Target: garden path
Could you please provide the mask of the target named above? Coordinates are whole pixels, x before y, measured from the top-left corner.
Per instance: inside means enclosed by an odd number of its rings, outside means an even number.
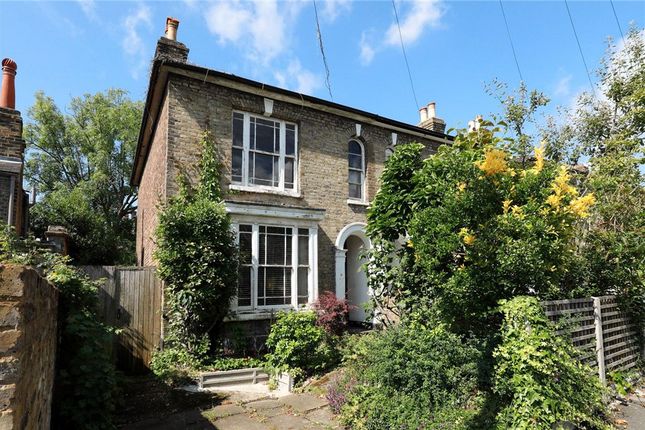
[[[323,430],[340,429],[325,399],[309,393],[293,394],[278,398],[263,397],[249,400],[248,396],[240,398],[231,397],[221,404],[212,408],[204,410],[195,409],[178,413],[162,418],[155,418],[121,427],[128,430],[177,430],[182,429],[197,430]]]

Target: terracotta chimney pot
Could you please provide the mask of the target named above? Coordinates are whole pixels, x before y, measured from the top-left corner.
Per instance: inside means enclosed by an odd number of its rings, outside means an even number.
[[[165,31],[166,37],[170,40],[176,41],[177,36],[177,32],[179,24],[179,20],[176,19],[172,17],[167,17],[166,24],[166,29]]]
[[[0,107],[4,108],[15,109],[15,78],[17,71],[17,64],[11,58],[6,58],[2,60],[2,83],[0,91]]]

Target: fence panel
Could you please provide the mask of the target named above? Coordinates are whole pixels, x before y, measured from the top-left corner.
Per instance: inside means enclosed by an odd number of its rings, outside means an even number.
[[[558,330],[559,334],[569,335],[572,342],[581,352],[581,361],[598,369],[600,379],[605,383],[605,375],[607,371],[626,370],[636,365],[641,356],[637,327],[630,323],[626,315],[619,310],[615,295],[578,299],[545,301],[541,303],[549,319],[553,322],[564,326],[565,328]]]
[[[144,371],[148,367],[153,351],[160,345],[162,321],[162,284],[156,275],[155,269],[151,267],[84,266],[80,268],[93,280],[103,279],[99,293],[99,315],[103,322],[120,329],[120,333],[115,338],[114,353],[118,366],[123,370],[134,373]]]

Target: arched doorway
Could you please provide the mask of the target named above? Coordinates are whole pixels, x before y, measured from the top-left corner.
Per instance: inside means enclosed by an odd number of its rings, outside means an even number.
[[[364,263],[362,256],[363,252],[370,248],[371,244],[364,230],[366,225],[363,223],[352,223],[343,228],[339,234],[336,241],[336,293],[337,297],[347,299],[348,303],[354,307],[350,313],[350,321],[357,322],[365,322],[366,316],[363,306],[369,300],[370,296],[365,272],[361,268]]]

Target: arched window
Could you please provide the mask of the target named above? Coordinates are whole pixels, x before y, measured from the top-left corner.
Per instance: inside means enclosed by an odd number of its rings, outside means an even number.
[[[364,146],[359,142],[355,140],[350,140],[348,146],[348,162],[349,174],[348,178],[349,192],[349,199],[364,201],[365,199],[365,174],[366,168]]]

